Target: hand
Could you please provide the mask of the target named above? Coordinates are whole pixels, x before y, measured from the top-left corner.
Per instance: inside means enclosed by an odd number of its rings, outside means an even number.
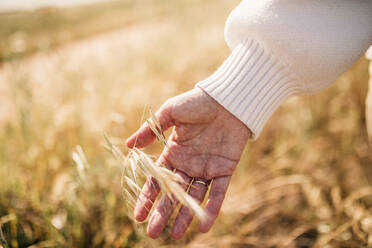
[[[207,183],[212,180],[209,196],[205,208],[208,217],[200,223],[200,232],[207,232],[213,224],[220,210],[232,174],[239,160],[246,143],[251,134],[250,130],[240,121],[199,88],[195,89],[170,99],[162,106],[156,114],[163,131],[175,126],[168,141],[168,146],[163,151],[158,162],[164,165],[171,170],[176,169],[177,173],[185,180],[186,184],[192,183],[189,193],[197,202],[202,203],[208,188]],[[149,221],[147,231],[148,235],[153,238],[158,238],[165,226],[176,205],[169,197],[163,196],[158,203]],[[145,220],[159,192],[156,182],[153,178],[147,181],[143,187],[135,208],[135,217],[138,222]],[[171,233],[174,239],[178,239],[183,236],[192,220],[193,215],[186,207],[182,206],[174,223]],[[151,144],[155,139],[155,135],[145,123],[140,129],[127,140],[127,146],[131,148],[135,146],[141,148]]]

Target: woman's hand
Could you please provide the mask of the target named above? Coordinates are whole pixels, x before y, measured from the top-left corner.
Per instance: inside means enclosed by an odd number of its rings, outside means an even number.
[[[171,170],[176,169],[178,174],[184,179],[187,184],[192,183],[189,193],[197,202],[202,202],[208,189],[207,185],[212,179],[211,187],[205,209],[208,217],[200,223],[200,232],[207,232],[213,224],[220,210],[232,174],[240,159],[241,154],[247,141],[251,134],[250,130],[239,120],[225,109],[199,88],[195,89],[170,99],[162,106],[156,114],[163,131],[175,126],[168,141],[168,146],[163,151],[158,162],[164,165]],[[147,232],[150,237],[157,238],[164,228],[176,204],[164,195],[157,204],[149,221]],[[138,199],[135,210],[135,217],[138,222],[145,220],[160,190],[153,178],[146,182]],[[127,146],[131,148],[135,146],[139,148],[147,146],[155,140],[155,135],[145,123],[140,129],[127,140]],[[192,220],[193,215],[186,207],[182,206],[172,228],[172,236],[176,239],[182,238]]]

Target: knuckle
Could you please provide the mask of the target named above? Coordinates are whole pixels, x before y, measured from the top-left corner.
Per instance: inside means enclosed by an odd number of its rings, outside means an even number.
[[[170,98],[166,100],[163,104],[160,109],[164,111],[168,111],[173,108],[174,104],[174,98]]]

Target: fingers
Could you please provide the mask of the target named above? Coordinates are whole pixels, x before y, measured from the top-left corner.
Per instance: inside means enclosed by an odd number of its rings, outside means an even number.
[[[223,177],[215,178],[212,183],[208,198],[205,209],[207,216],[207,218],[203,221],[201,221],[199,228],[201,232],[208,232],[212,226],[217,217],[223,202],[229,183],[231,176],[227,176]]]
[[[155,238],[159,237],[161,233],[166,225],[175,207],[177,206],[178,202],[175,197],[171,198],[166,195],[163,195],[156,207],[150,218],[149,223],[147,228],[147,232],[148,236],[155,239]],[[175,173],[182,177],[184,183],[180,185],[183,187],[185,191],[191,180],[191,178],[187,176],[187,175],[179,171]]]
[[[141,148],[146,146],[150,144],[155,140],[156,136],[152,131],[148,125],[147,123],[144,123],[139,130],[135,132],[132,136],[127,139],[126,144],[129,148],[138,147],[136,148]],[[159,110],[155,115],[159,122],[161,127],[162,131],[165,131],[170,127],[174,125],[174,123],[173,119],[171,115],[172,109],[172,104],[168,103],[165,103]]]
[[[160,188],[155,178],[152,177],[146,181],[137,200],[135,209],[134,211],[136,220],[140,222],[144,221],[147,217],[160,191]],[[155,164],[159,165],[163,164],[168,168],[166,169],[172,170],[173,168],[162,159],[162,155]]]
[[[144,185],[138,198],[134,212],[135,216],[135,219],[140,222],[144,221],[147,217],[152,207],[155,200],[159,193],[160,189],[156,181],[153,177],[149,178]]]
[[[193,218],[193,214],[187,207],[183,206],[182,206],[177,217],[175,221],[171,232],[172,236],[174,239],[178,239],[182,238],[191,222]],[[194,180],[189,190],[189,195],[192,197],[200,204],[203,200],[208,189],[208,186],[197,180]]]
[[[171,199],[167,196],[163,195],[151,216],[147,227],[147,232],[148,236],[154,239],[158,238],[166,225],[167,222],[173,210],[173,204],[175,204],[172,199]]]
[[[205,209],[207,217],[203,222],[202,220],[199,227],[201,232],[208,232],[212,226],[217,217],[223,202],[229,183],[231,176],[227,176],[214,179],[208,198]],[[155,238],[159,237],[167,223],[174,209],[178,203],[175,199],[171,199],[167,196],[163,196],[156,207],[149,221],[147,233],[151,238]],[[142,191],[136,206],[135,215],[137,220],[141,221],[145,220],[159,192],[159,189],[156,182],[147,181]],[[184,206],[182,206],[172,228],[172,234],[173,238],[178,239],[182,238],[191,222],[193,217],[193,213]],[[189,194],[199,203],[201,203],[209,187],[199,182],[194,182],[189,190]],[[185,181],[184,185],[187,185],[191,179],[188,176],[181,172],[177,172]]]
[[[151,144],[154,140],[155,140],[156,136],[151,130],[147,123],[144,123],[139,130],[136,131],[132,136],[127,139],[126,144],[129,148],[138,147],[136,148],[141,148]]]

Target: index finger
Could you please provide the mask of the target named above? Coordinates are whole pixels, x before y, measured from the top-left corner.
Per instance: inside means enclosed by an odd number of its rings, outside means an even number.
[[[201,221],[199,228],[201,232],[208,232],[212,226],[218,215],[222,205],[230,180],[231,176],[225,176],[223,177],[219,177],[214,179],[212,183],[208,198],[205,209],[207,216],[206,220]]]
[[[156,136],[154,132],[151,129],[149,125],[145,122],[138,131],[135,132],[132,136],[127,139],[126,144],[129,148],[137,147],[138,148],[142,148],[146,146],[151,144],[155,140]],[[171,104],[166,102],[157,112],[155,116],[159,123],[161,127],[161,132],[165,131],[169,128],[174,125],[174,121],[171,114],[172,112],[172,106]]]
[[[150,144],[154,141],[156,137],[155,135],[150,128],[147,123],[144,123],[139,130],[136,131],[132,136],[127,139],[126,144],[129,148],[137,147],[138,148],[142,148]]]

